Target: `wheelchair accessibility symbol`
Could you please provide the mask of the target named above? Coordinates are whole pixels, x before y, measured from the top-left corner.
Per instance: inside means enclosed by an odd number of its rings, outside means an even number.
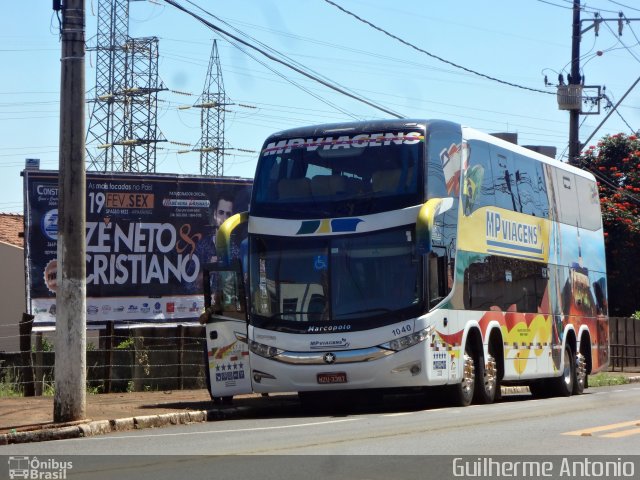
[[[328,268],[328,264],[327,257],[326,255],[319,255],[315,257],[314,262],[314,268],[316,271],[325,270]]]

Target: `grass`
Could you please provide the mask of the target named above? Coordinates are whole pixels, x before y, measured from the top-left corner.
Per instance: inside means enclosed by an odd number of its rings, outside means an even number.
[[[618,375],[614,373],[606,373],[602,372],[592,376],[589,376],[588,381],[589,387],[613,386],[618,385],[629,384],[629,378],[623,375]]]
[[[0,378],[0,398],[15,397],[20,397],[24,396],[24,390],[18,378],[13,377],[10,372],[6,370],[4,377]],[[42,385],[42,396],[51,397],[55,395],[55,385],[53,379],[43,378]],[[103,387],[102,385],[93,387],[87,384],[87,394],[97,394],[102,393]]]
[[[19,384],[13,379],[8,370],[5,373],[4,378],[0,378],[0,398],[5,397],[15,397],[22,396],[23,394],[19,387]]]

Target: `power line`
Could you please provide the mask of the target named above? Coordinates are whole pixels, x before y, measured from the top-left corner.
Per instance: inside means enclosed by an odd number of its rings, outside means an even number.
[[[623,7],[628,9],[636,11],[640,11],[640,9],[639,9],[632,7],[629,6],[613,0],[608,0],[612,3]]]
[[[281,64],[298,73],[344,95],[397,118],[404,118],[399,114],[349,92],[316,76],[311,74],[306,71],[280,59],[260,48],[240,38],[217,26],[181,5],[173,0],[165,0],[165,2],[171,5],[196,19],[213,30],[246,46],[260,53],[271,60]]]
[[[265,62],[261,60],[247,51],[235,42],[228,40],[231,45],[232,45],[249,57],[270,71],[277,76],[324,103],[331,106],[342,113],[354,119],[357,119],[357,117],[339,106],[322,97],[318,94],[314,92],[280,72],[270,66]]]
[[[640,62],[640,58],[635,54],[631,51],[630,47],[625,44],[619,37],[620,36],[616,34],[608,23],[609,22],[604,22],[606,27],[607,27],[614,37],[616,37],[618,41],[618,43],[620,43],[624,49],[626,49],[629,53],[636,61]]]
[[[635,133],[635,131],[621,114],[617,109],[616,112],[616,113],[629,129],[630,129],[631,133]]]
[[[588,12],[592,13],[597,12],[618,13],[618,11],[614,11],[600,8],[592,7],[585,5],[581,5],[580,8],[581,11]],[[555,0],[560,1],[572,5],[570,6],[559,5],[546,0],[537,0],[538,2],[546,4],[560,8],[569,9],[573,10],[573,0]]]
[[[360,94],[332,80],[318,72],[302,64],[289,56],[278,51],[266,44],[242,31],[228,22],[201,7],[191,0],[186,0],[186,2],[192,5],[213,18],[232,29],[239,34],[259,45],[263,48],[279,56],[316,76],[322,78],[326,81],[338,86],[343,89],[356,95]],[[353,118],[358,118],[341,109],[338,108],[340,111]],[[231,43],[236,47],[248,55],[247,52],[236,45]]]
[[[415,50],[425,54],[430,57],[454,67],[484,78],[506,85],[534,92],[554,95],[557,93],[527,87],[493,77],[455,63],[441,57],[425,50],[395,35],[348,10],[342,7],[331,0],[323,0],[327,3],[335,7],[341,11],[355,18],[361,22]]]
[[[600,128],[608,119],[614,111],[616,111],[618,107],[635,86],[640,82],[640,76],[635,81],[624,94],[618,102],[596,128],[589,137],[584,143],[586,145],[596,133]]]
[[[568,9],[570,10],[573,8],[569,6],[559,5],[546,0],[537,0],[538,2],[546,4],[560,8]]]

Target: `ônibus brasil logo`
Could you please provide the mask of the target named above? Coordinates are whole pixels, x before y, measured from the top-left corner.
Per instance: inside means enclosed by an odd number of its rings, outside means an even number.
[[[11,480],[21,478],[25,479],[58,480],[62,480],[67,479],[67,470],[71,470],[73,466],[71,461],[62,461],[51,458],[41,459],[37,457],[21,456],[9,456],[8,461],[9,477]]]

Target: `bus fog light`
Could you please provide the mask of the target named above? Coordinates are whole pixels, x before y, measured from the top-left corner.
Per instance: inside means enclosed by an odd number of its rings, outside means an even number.
[[[392,373],[404,373],[409,372],[413,376],[419,375],[422,370],[421,362],[414,362],[402,365],[391,370]]]
[[[276,377],[270,374],[261,371],[255,370],[253,370],[253,380],[257,383],[261,383],[262,379],[271,379],[275,380],[277,378]]]

